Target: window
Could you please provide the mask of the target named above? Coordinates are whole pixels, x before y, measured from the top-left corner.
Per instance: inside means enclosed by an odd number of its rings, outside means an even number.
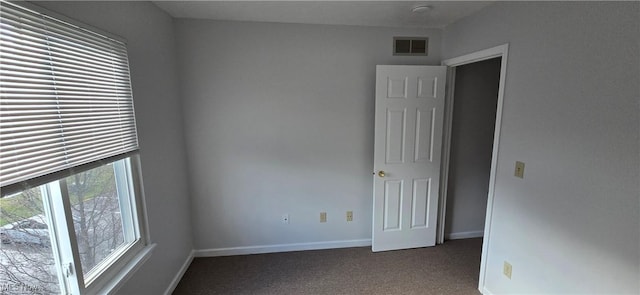
[[[126,46],[119,38],[79,25],[29,4],[0,1],[0,154],[0,289],[2,293],[92,294],[115,288],[121,277],[148,256],[150,249],[144,223],[137,138]]]

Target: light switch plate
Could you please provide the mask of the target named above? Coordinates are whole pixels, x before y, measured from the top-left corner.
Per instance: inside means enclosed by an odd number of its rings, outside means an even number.
[[[325,212],[321,212],[320,215],[320,222],[323,223],[327,222],[327,213]]]
[[[503,273],[507,278],[511,279],[512,273],[512,266],[509,262],[505,261],[504,262],[503,269]]]
[[[524,172],[525,164],[523,163],[524,162],[516,161],[515,165],[515,169],[514,176],[515,176],[519,178],[523,178],[524,176]]]

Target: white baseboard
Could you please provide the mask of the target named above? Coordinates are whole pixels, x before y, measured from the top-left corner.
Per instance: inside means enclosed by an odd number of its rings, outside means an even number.
[[[462,239],[473,238],[483,237],[484,233],[484,231],[480,230],[482,231],[470,231],[464,232],[450,233],[445,235],[445,238],[448,240]]]
[[[195,256],[195,252],[196,251],[192,250],[176,275],[171,282],[171,283],[167,289],[164,294],[168,295],[172,294],[175,289],[184,275],[194,258]]]
[[[301,243],[285,244],[267,245],[251,246],[237,247],[221,248],[205,249],[195,250],[195,257],[209,257],[224,256],[239,255],[284,252],[310,250],[328,249],[339,248],[360,247],[371,246],[371,239],[362,239],[358,240],[346,240],[321,242]]]
[[[485,286],[482,290],[480,290],[483,295],[493,295],[493,293],[489,291]]]

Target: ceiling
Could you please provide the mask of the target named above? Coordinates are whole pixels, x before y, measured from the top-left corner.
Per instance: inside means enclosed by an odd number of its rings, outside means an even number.
[[[492,3],[492,1],[152,1],[158,6],[175,18],[185,18],[242,21],[317,24],[351,25],[368,26],[420,28],[441,28],[477,11]],[[433,9],[420,13],[414,13],[410,10],[417,5],[429,5]]]

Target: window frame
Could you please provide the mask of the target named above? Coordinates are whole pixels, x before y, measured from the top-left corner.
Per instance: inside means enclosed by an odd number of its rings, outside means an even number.
[[[156,245],[151,242],[145,196],[143,187],[140,149],[133,151],[92,162],[3,187],[2,197],[31,188],[40,186],[49,191],[42,194],[44,208],[49,224],[49,236],[51,240],[51,250],[55,259],[61,293],[84,294],[111,294],[119,289],[151,255]],[[128,189],[134,196],[129,199],[133,208],[132,212],[135,225],[134,229],[139,239],[124,249],[120,249],[116,258],[96,274],[90,276],[89,281],[85,280],[79,256],[77,240],[75,234],[68,192],[61,192],[66,189],[66,185],[61,184],[66,177],[92,169],[109,163],[128,158],[129,164],[125,172],[129,174],[130,183]],[[126,40],[121,37],[44,8],[32,3],[22,1],[18,2],[11,1],[13,5],[20,6],[47,16],[70,24],[82,29],[96,33],[126,44]],[[65,261],[67,257],[74,257],[71,262]],[[56,182],[58,189],[54,191]],[[62,204],[56,204],[60,199]],[[67,271],[70,276],[64,276]],[[129,64],[129,75],[131,70]],[[101,261],[98,265],[105,262]]]
[[[60,290],[64,294],[109,294],[117,290],[151,254],[156,245],[150,243],[150,239],[142,182],[142,178],[140,166],[140,157],[138,153],[134,153],[109,161],[100,162],[102,165],[89,167],[82,170],[67,171],[60,179],[33,187],[40,187],[42,191],[42,201],[51,241],[51,249],[56,265]],[[130,194],[127,200],[131,203],[135,235],[137,239],[105,258],[87,273],[83,273],[74,224],[71,201],[67,189],[65,178],[80,173],[108,164],[113,164],[115,170],[115,162],[128,160],[128,165],[124,165],[123,172],[127,174],[128,180],[126,184]],[[115,177],[119,177],[118,172],[114,171]]]

